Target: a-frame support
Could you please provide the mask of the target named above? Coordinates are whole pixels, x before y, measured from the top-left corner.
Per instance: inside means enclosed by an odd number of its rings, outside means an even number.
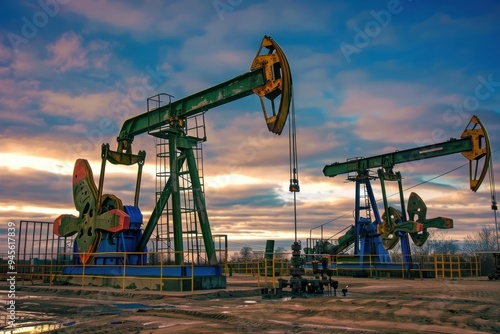
[[[399,224],[407,222],[405,201],[404,198],[401,173],[399,172],[394,173],[392,172],[386,172],[382,169],[378,169],[378,173],[380,180],[385,213],[389,216],[389,207],[385,185],[385,181],[397,181],[398,183],[399,198],[400,204],[400,217],[393,223]],[[400,238],[401,248],[401,252],[403,259],[404,263],[412,263],[411,250],[409,240],[409,234],[405,232],[399,231],[394,233]],[[388,216],[386,219],[390,219]]]
[[[354,253],[360,256],[360,263],[364,263],[364,255],[371,256],[378,256],[378,258],[373,260],[380,262],[390,262],[389,253],[383,247],[380,237],[377,232],[377,226],[381,223],[381,219],[371,184],[370,177],[358,176],[355,181],[356,185],[355,194],[356,192],[355,213],[355,227],[354,231],[355,235],[354,240]],[[372,212],[374,217],[372,222],[371,217],[367,212]],[[367,217],[361,217],[363,211],[365,211]],[[365,192],[363,197],[362,195],[362,187]],[[368,196],[368,201],[364,200],[365,196]]]
[[[147,243],[162,214],[169,199],[171,199],[173,232],[174,239],[175,261],[177,265],[183,264],[184,258],[184,251],[183,226],[181,202],[181,190],[179,176],[184,172],[183,168],[187,168],[192,185],[191,189],[195,208],[201,230],[207,258],[208,264],[213,265],[217,264],[216,254],[206,208],[205,201],[201,185],[195,156],[193,150],[199,139],[185,136],[183,132],[169,131],[159,134],[154,134],[168,140],[170,175],[158,199],[154,209],[147,224],[142,237],[138,244],[137,249],[143,249]]]

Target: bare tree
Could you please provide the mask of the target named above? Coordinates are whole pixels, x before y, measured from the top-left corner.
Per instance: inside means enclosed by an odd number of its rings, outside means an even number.
[[[422,246],[417,246],[411,242],[412,253],[416,255],[447,254],[445,255],[455,254],[459,253],[460,249],[459,245],[453,240],[447,236],[447,231],[433,229],[428,231],[430,235],[428,239]]]
[[[456,254],[460,251],[460,247],[455,241],[448,237],[446,231],[435,229],[429,229],[429,236],[426,242],[422,246],[418,246],[413,243],[410,237],[410,249],[412,254],[417,256],[422,255],[445,254]],[[400,242],[393,249],[389,251],[392,259],[397,259],[401,252],[402,251]]]
[[[239,256],[240,256],[239,252],[235,252],[230,256],[229,261],[230,262],[239,262]]]
[[[496,251],[497,249],[496,232],[494,227],[488,226],[483,226],[483,228],[474,235],[467,235],[464,240],[463,251],[469,254],[473,254],[481,252],[489,252]]]
[[[496,231],[494,227],[490,226],[483,226],[483,228],[474,235],[467,235],[464,241],[463,249],[465,253],[478,256],[481,266],[481,275],[487,275],[492,273],[495,269],[495,261],[491,252],[497,251],[497,246]]]
[[[274,252],[274,257],[277,259],[285,259],[290,257],[291,255],[287,249],[283,247],[277,247]]]
[[[233,254],[230,259],[231,262],[245,262],[252,261],[254,258],[254,252],[252,248],[248,246],[244,246],[237,254],[237,252],[233,253]]]

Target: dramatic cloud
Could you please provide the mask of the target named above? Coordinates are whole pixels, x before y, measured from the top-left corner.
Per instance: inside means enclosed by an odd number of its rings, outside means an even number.
[[[490,44],[498,38],[500,5],[492,0],[477,4],[402,2],[390,10],[387,2],[369,3],[340,2],[316,4],[269,0],[254,2],[226,1],[223,8],[210,1],[138,1],[97,0],[93,1],[72,1],[60,5],[44,26],[30,19],[43,8],[35,4],[21,2],[4,6],[0,36],[0,230],[4,230],[7,222],[23,220],[52,221],[62,213],[74,213],[71,177],[75,159],[88,158],[97,184],[100,172],[102,143],[117,149],[117,137],[125,119],[148,112],[148,97],[168,92],[174,101],[248,72],[264,35],[271,35],[285,52],[292,71],[297,132],[299,179],[302,192],[296,194],[296,218],[294,214],[294,197],[288,188],[290,178],[288,124],[280,137],[268,132],[259,100],[255,94],[208,111],[189,122],[204,121],[203,176],[209,219],[214,234],[228,234],[231,251],[249,245],[263,251],[265,239],[274,239],[287,250],[295,237],[295,217],[298,237],[305,243],[308,238],[331,237],[353,224],[355,184],[342,174],[330,179],[323,175],[324,165],[407,149],[460,137],[471,116],[476,114],[487,128],[491,143],[493,172],[500,180],[500,72],[498,51]],[[469,190],[469,163],[460,153],[449,156],[397,165],[394,169],[402,173],[406,201],[413,190],[426,201],[429,216],[453,217],[456,226],[446,234],[459,241],[494,222],[488,176],[477,194]],[[165,181],[155,177],[169,171],[156,155],[166,148],[156,139],[144,133],[133,138],[133,152],[147,151],[139,203],[146,224],[154,208],[157,195]],[[126,167],[107,164],[104,190],[121,198],[125,204],[133,204],[137,166]],[[386,186],[391,205],[399,206],[396,184]],[[380,213],[383,209],[379,180],[372,180]],[[17,45],[12,44],[13,33],[24,39]],[[23,17],[37,29],[31,31]],[[157,105],[149,100],[149,109]]]

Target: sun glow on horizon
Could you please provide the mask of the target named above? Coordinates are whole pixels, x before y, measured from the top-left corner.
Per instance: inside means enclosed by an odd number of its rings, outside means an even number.
[[[60,175],[71,175],[73,172],[73,164],[69,164],[63,161],[58,160],[54,158],[50,158],[30,155],[17,154],[11,153],[0,153],[0,167],[5,167],[11,170],[20,170],[24,168],[30,168]]]

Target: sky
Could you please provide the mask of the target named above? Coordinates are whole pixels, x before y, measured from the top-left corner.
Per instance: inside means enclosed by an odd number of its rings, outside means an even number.
[[[6,235],[8,223],[23,220],[52,221],[62,214],[77,214],[73,205],[71,177],[76,158],[88,159],[96,178],[99,174],[101,143],[108,143],[116,150],[116,138],[124,120],[147,111],[146,98],[161,93],[169,93],[177,100],[250,71],[250,67],[264,35],[270,35],[283,49],[292,71],[296,125],[300,192],[296,194],[296,218],[294,214],[294,195],[288,191],[289,179],[288,126],[281,136],[268,133],[258,98],[255,94],[207,111],[205,117],[207,140],[203,145],[205,195],[212,234],[227,234],[231,251],[247,246],[264,251],[265,240],[272,239],[287,250],[296,236],[305,245],[307,238],[329,237],[354,223],[355,185],[342,175],[327,179],[322,172],[325,165],[357,157],[367,157],[459,138],[472,115],[477,115],[484,124],[491,140],[493,175],[500,181],[500,49],[497,45],[499,33],[500,1],[465,1],[329,1],[239,0],[187,1],[39,0],[2,2],[0,23],[0,234]],[[476,194],[469,190],[467,161],[460,153],[396,166],[402,174],[405,200],[414,190],[426,201],[429,217],[445,216],[454,219],[454,229],[446,231],[446,237],[459,241],[487,226],[495,227],[488,176]],[[139,204],[146,222],[155,204],[155,140],[146,134],[134,138],[133,149],[147,151]],[[136,168],[107,165],[104,191],[119,196],[125,204],[132,204]],[[377,200],[381,200],[379,181],[373,181]],[[390,196],[389,203],[398,207],[398,196]],[[390,183],[387,194],[394,194],[398,188]],[[7,249],[3,241],[0,253]]]

